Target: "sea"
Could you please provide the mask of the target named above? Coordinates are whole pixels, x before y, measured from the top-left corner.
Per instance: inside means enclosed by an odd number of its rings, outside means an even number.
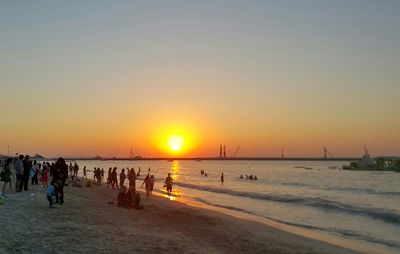
[[[238,213],[272,221],[276,223],[332,236],[349,241],[353,241],[378,248],[378,252],[400,253],[400,173],[365,171],[361,172],[342,170],[342,166],[349,163],[344,161],[268,161],[224,160],[178,160],[101,161],[78,161],[81,176],[83,165],[90,171],[95,167],[104,168],[106,176],[109,167],[117,167],[119,172],[124,168],[134,168],[136,172],[140,169],[142,179],[148,172],[155,176],[155,192],[165,195],[164,181],[168,173],[172,175],[174,182],[172,197],[176,199],[188,200],[216,208],[220,211],[234,211]],[[257,176],[257,180],[246,179],[246,175]],[[88,172],[88,178],[92,177],[92,173]],[[225,180],[221,182],[222,172]],[[141,179],[135,185],[141,185]]]

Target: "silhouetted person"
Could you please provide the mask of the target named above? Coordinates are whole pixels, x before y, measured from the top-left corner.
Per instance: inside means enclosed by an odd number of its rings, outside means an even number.
[[[86,166],[84,166],[83,171],[83,177],[87,179],[87,175]]]
[[[151,195],[154,188],[154,184],[155,180],[154,175],[151,175],[150,178],[150,191]]]
[[[8,183],[11,192],[12,192],[11,177],[13,177],[11,170],[11,166],[13,159],[8,157],[4,165],[3,169],[0,174],[0,180],[5,183],[3,183],[2,194],[4,197],[5,193],[6,186]]]
[[[172,185],[173,181],[171,175],[170,177],[170,173],[169,172],[167,178],[166,176],[165,184],[164,186],[166,187],[168,195],[170,195],[172,191]]]
[[[21,192],[23,187],[23,176],[24,168],[23,161],[24,157],[23,155],[19,155],[19,157],[15,164],[16,178],[16,184],[15,188],[17,192]]]
[[[34,159],[33,164],[31,168],[33,176],[31,178],[31,185],[37,185],[38,183],[38,177],[39,167],[36,160],[35,161]]]
[[[79,167],[77,163],[75,163],[73,169],[74,178],[77,179],[78,171],[79,171]]]
[[[124,183],[126,178],[125,169],[122,169],[122,172],[120,174],[120,187],[124,186]]]
[[[29,158],[30,158],[29,155],[26,155],[23,164],[23,169],[24,167],[23,176],[23,187],[24,191],[28,191],[28,186],[30,174],[31,169],[32,165],[32,163]]]
[[[127,188],[124,186],[123,185],[120,189],[120,190],[117,197],[117,206],[120,207],[125,207],[125,209],[128,205],[126,194],[126,192]]]
[[[112,168],[110,167],[108,171],[107,178],[107,189],[111,183],[112,175]]]
[[[221,176],[221,181],[223,184],[224,180],[224,173],[222,173]]]
[[[114,190],[114,187],[118,188],[117,189],[119,188],[118,185],[117,173],[117,169],[118,168],[114,167],[111,175],[111,185]]]
[[[141,186],[142,188],[144,184],[145,185],[146,193],[147,200],[149,198],[151,189],[151,181],[149,173],[148,173],[143,182]]]
[[[51,169],[53,177],[51,183],[55,188],[55,194],[56,202],[54,203],[59,203],[61,206],[64,202],[64,194],[63,190],[65,185],[66,180],[68,177],[68,166],[63,158],[59,158],[56,162],[52,167]]]

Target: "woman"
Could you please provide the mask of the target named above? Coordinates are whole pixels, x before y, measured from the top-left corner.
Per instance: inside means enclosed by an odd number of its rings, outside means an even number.
[[[144,184],[145,185],[146,193],[147,200],[149,198],[151,189],[151,181],[150,176],[148,173],[144,180],[141,186],[142,188]]]
[[[114,166],[111,176],[111,185],[114,190],[114,188],[115,186],[118,190],[118,181],[117,176],[118,176],[117,172],[117,168],[115,167]]]
[[[120,174],[120,187],[124,186],[124,183],[126,178],[125,169],[122,169],[122,172]]]
[[[9,186],[9,187],[12,193],[13,189],[12,191],[11,178],[12,175],[11,170],[11,166],[12,158],[7,158],[7,159],[3,168],[3,170],[0,174],[0,178],[2,182],[4,182],[2,190],[2,195],[5,195],[5,189],[8,182]]]
[[[128,174],[129,186],[130,189],[132,189],[136,190],[136,171],[135,173],[134,168],[131,168],[131,169]]]
[[[58,187],[55,187],[55,192],[56,202],[54,203],[59,203],[61,206],[64,202],[64,194],[63,190],[65,183],[65,182],[68,177],[68,166],[63,158],[59,158],[54,165],[52,169],[53,174],[52,172],[53,177],[51,183],[53,185]]]
[[[110,167],[108,171],[107,178],[107,189],[111,183],[112,168]]]
[[[41,171],[41,175],[40,179],[41,185],[46,191],[48,187],[48,177],[50,164],[48,162],[43,164],[43,170]]]
[[[31,185],[37,185],[38,183],[38,178],[39,168],[38,164],[36,160],[35,159],[31,168]]]

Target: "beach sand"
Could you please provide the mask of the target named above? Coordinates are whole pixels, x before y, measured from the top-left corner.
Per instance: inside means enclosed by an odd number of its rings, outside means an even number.
[[[354,251],[323,242],[292,234],[270,226],[229,216],[224,214],[190,206],[161,197],[152,196],[149,200],[145,200],[145,195],[141,193],[143,209],[139,210],[118,208],[116,202],[117,191],[100,186],[86,187],[65,187],[65,204],[54,208],[50,209],[43,190],[38,186],[29,186],[30,190],[26,192],[9,194],[0,208],[0,253],[126,253],[130,252],[137,253],[355,253]],[[108,203],[114,200],[114,204]]]

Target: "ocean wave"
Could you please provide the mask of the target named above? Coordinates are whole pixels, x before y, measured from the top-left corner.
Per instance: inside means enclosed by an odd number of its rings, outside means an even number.
[[[309,184],[304,183],[286,182],[282,182],[281,185],[289,186],[302,187],[317,189],[324,190],[336,191],[349,192],[357,192],[367,194],[383,195],[388,196],[400,196],[400,192],[396,191],[381,191],[373,189],[366,188],[348,187],[328,186],[317,186]]]
[[[337,201],[333,201],[322,198],[316,197],[300,197],[288,195],[273,195],[250,192],[238,191],[207,186],[203,186],[185,183],[179,183],[178,185],[182,187],[205,191],[216,193],[225,194],[227,195],[244,197],[261,200],[265,200],[277,202],[297,204],[313,207],[330,211],[337,211],[349,214],[360,216],[367,216],[374,219],[378,219],[384,221],[388,223],[400,223],[400,214],[386,209],[376,208],[371,208],[359,207],[352,205],[342,203]]]
[[[384,245],[395,248],[400,248],[400,243],[393,241],[376,238],[362,233],[357,231],[330,227],[325,228],[306,224],[302,223],[298,223],[286,221],[268,216],[258,214],[246,209],[226,205],[222,205],[209,202],[204,199],[196,197],[194,199],[205,204],[218,207],[227,209],[241,212],[266,218],[267,219],[283,224],[291,226],[304,228],[308,229],[324,231],[348,237],[351,237],[359,240],[363,240],[369,242],[376,243]]]

